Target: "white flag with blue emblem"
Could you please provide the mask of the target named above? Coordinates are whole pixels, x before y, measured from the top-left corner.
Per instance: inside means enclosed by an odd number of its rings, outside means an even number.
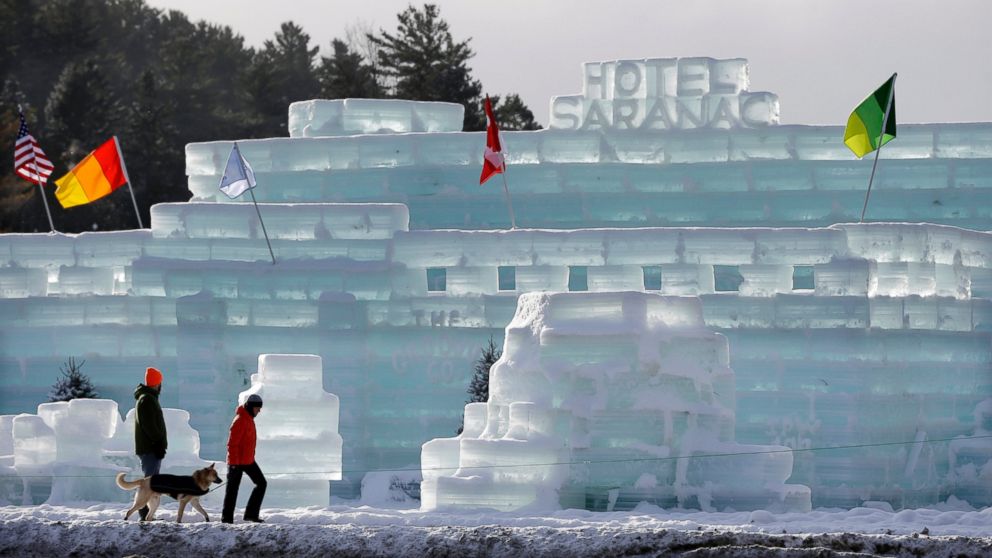
[[[233,199],[239,196],[249,189],[256,186],[255,176],[251,167],[240,151],[236,142],[233,147],[225,168],[219,187],[227,196]]]

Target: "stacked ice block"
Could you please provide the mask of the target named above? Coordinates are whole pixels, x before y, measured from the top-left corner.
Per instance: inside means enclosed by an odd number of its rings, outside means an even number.
[[[132,496],[117,487],[114,478],[117,472],[126,472],[129,478],[142,477],[140,463],[134,453],[134,409],[129,410],[126,421],[121,420],[116,401],[105,399],[75,399],[65,402],[44,403],[38,406],[37,414],[0,415],[0,452],[6,451],[2,440],[8,439],[13,471],[7,474],[18,477],[24,490],[17,502],[26,504],[43,502],[58,503],[82,501],[127,501]],[[163,413],[168,434],[169,448],[161,469],[162,473],[187,475],[208,464],[199,458],[199,434],[189,426],[190,414],[185,410],[164,408]]]
[[[338,434],[339,401],[337,395],[323,391],[323,372],[322,359],[315,355],[291,354],[263,354],[258,356],[258,373],[252,375],[252,386],[237,397],[241,406],[252,393],[262,397],[264,403],[262,411],[256,419],[257,439],[256,459],[268,479],[269,487],[264,504],[278,507],[325,506],[329,504],[329,481],[342,479],[342,437]]]
[[[115,434],[122,425],[117,402],[104,399],[75,399],[67,402],[45,403],[38,406],[38,415],[54,433],[55,457],[52,463],[52,490],[49,502],[58,503],[76,501],[123,501],[127,497],[114,483],[113,477],[116,472],[127,471],[127,468],[115,465],[106,459],[106,450]],[[15,422],[23,419],[16,417]]]
[[[816,227],[858,221],[872,162],[855,160],[842,144],[843,127],[787,125],[756,129],[666,131],[604,130],[504,132],[509,182],[518,224],[525,227],[571,229],[590,227],[692,226],[785,226]],[[238,143],[264,187],[255,191],[261,202],[301,203],[338,202],[395,202],[409,206],[412,229],[508,229],[509,221],[501,189],[477,186],[485,137],[480,131],[249,140]],[[988,230],[992,190],[992,123],[900,125],[898,142],[888,144],[882,154],[866,219],[870,221],[922,221]],[[188,186],[195,201],[234,203],[216,189],[232,142],[226,141],[187,145]]]
[[[705,328],[698,299],[625,292],[617,293],[533,293],[521,295],[514,319],[507,328],[503,355],[490,371],[489,402],[466,406],[465,431],[458,437],[424,443],[422,498],[423,509],[482,507],[502,509],[573,507],[609,508],[630,507],[645,499],[665,506],[748,509],[810,510],[810,488],[785,483],[792,473],[792,454],[783,446],[745,445],[734,442],[734,383],[726,338]]]
[[[983,501],[992,500],[992,446],[987,438],[992,437],[992,399],[986,399],[977,405],[974,411],[974,430],[970,433],[971,437],[962,437],[949,443],[950,484],[959,490],[980,494]],[[922,448],[914,447],[911,459],[907,464],[907,475],[920,476],[915,472]]]
[[[457,103],[427,102],[387,99],[345,99],[341,100],[311,100],[292,103],[289,107],[289,137],[318,137],[386,133],[417,132],[456,132],[462,129],[465,107]]]

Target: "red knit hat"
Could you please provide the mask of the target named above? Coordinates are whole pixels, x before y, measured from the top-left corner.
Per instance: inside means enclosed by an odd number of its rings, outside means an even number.
[[[161,385],[163,377],[162,373],[157,369],[153,367],[147,367],[145,375],[145,385],[149,387],[153,387]]]

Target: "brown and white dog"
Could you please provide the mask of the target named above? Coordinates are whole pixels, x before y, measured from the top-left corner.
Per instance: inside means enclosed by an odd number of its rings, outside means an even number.
[[[172,490],[160,492],[155,490],[152,485],[152,476],[132,481],[125,480],[125,473],[119,473],[116,478],[117,485],[124,490],[137,490],[133,505],[126,513],[124,519],[128,520],[131,514],[147,505],[149,509],[145,521],[152,520],[163,494],[173,495],[179,502],[177,522],[181,523],[186,505],[190,503],[209,523],[209,517],[207,513],[199,503],[200,494],[185,494],[178,490]],[[212,483],[218,484],[222,482],[212,463],[210,466],[196,471],[189,477],[179,477],[191,481],[189,485],[199,487],[201,493],[206,493]]]

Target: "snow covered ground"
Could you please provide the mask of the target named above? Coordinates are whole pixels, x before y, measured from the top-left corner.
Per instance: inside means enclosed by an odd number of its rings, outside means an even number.
[[[889,511],[884,509],[818,510],[808,513],[773,514],[765,511],[714,513],[664,510],[643,504],[632,512],[594,512],[567,510],[547,515],[484,512],[452,514],[401,509],[333,505],[325,508],[263,509],[266,525],[239,523],[229,526],[218,523],[219,510],[208,508],[213,522],[205,523],[199,515],[187,515],[185,524],[174,524],[176,504],[169,501],[159,513],[160,521],[144,524],[120,519],[127,506],[114,504],[60,506],[0,507],[0,556],[338,556],[513,556],[863,556],[992,556],[992,509],[974,510],[962,502],[952,502],[932,509]]]

